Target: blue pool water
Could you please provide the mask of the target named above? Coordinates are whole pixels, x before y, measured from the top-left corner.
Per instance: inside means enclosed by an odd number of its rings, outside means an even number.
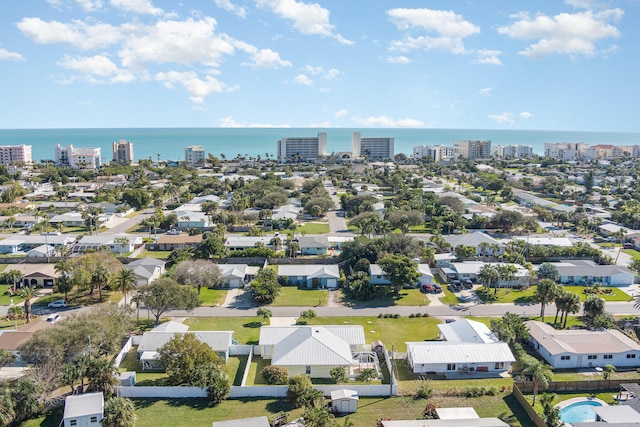
[[[563,422],[572,424],[573,423],[595,421],[596,416],[594,411],[591,408],[595,406],[602,406],[601,402],[593,401],[582,401],[571,404],[560,410],[560,418]]]

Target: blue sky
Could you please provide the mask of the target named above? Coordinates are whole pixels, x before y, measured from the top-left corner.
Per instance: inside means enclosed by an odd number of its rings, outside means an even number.
[[[640,91],[637,77],[640,66],[639,1],[544,0],[530,1],[497,0],[435,1],[325,0],[44,0],[4,1],[0,18],[0,128],[193,127],[385,127],[623,131],[640,131],[637,108]]]

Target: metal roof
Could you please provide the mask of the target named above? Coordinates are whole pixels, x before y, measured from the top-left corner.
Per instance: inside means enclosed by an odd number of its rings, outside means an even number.
[[[303,328],[299,328],[284,339],[274,345],[272,360],[272,365],[281,366],[321,366],[350,365],[355,364],[349,344],[325,328],[317,326]]]
[[[306,328],[319,327],[324,328],[348,343],[353,346],[358,345],[363,345],[366,343],[364,333],[364,328],[360,325],[334,325],[312,326],[301,325],[297,326],[265,326],[261,327],[259,341],[259,345],[274,345],[287,337],[293,333],[298,329]]]
[[[515,362],[515,358],[512,353],[507,344],[502,342],[490,343],[465,343],[441,341],[424,341],[422,342],[407,342],[407,353],[411,353],[411,359],[415,365],[417,363],[424,364],[465,363]]]
[[[340,277],[338,264],[323,265],[312,264],[310,265],[278,265],[278,276],[299,276],[311,278],[338,278]]]
[[[68,396],[65,401],[64,415],[63,419],[82,417],[92,415],[98,415],[102,416],[104,408],[104,398],[102,392],[97,392],[95,393],[90,393]]]
[[[499,340],[487,326],[483,323],[467,319],[462,319],[451,323],[439,324],[437,325],[445,340],[449,342],[485,343],[499,342]]]

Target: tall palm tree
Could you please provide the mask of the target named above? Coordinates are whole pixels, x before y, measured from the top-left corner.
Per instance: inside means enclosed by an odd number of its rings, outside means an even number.
[[[544,319],[545,309],[546,305],[554,301],[556,297],[559,293],[562,288],[551,279],[543,279],[539,281],[533,296],[534,301],[541,303],[541,310],[540,315],[541,319],[544,323]]]
[[[568,314],[574,314],[579,312],[581,308],[582,304],[581,300],[580,295],[572,292],[568,292],[567,300],[564,309],[563,328],[567,328],[566,327],[568,316]]]
[[[105,415],[102,421],[102,427],[126,427],[135,425],[137,418],[135,411],[135,407],[133,403],[130,399],[122,397],[112,397],[106,401],[104,407]]]
[[[524,365],[523,374],[531,376],[533,384],[533,397],[532,406],[535,406],[535,402],[538,392],[539,384],[541,383],[546,387],[552,379],[553,374],[550,366],[531,356],[526,356],[520,361]]]
[[[496,267],[489,264],[484,264],[480,269],[477,276],[478,278],[484,285],[487,290],[488,291],[493,283],[496,283],[496,292],[497,294],[498,282],[500,278],[500,274]]]
[[[99,298],[102,302],[102,288],[108,284],[111,277],[111,273],[104,263],[99,263],[93,272],[91,280],[91,294],[93,293],[94,287],[97,287],[99,295]]]
[[[26,323],[30,323],[31,311],[31,300],[39,296],[39,290],[34,287],[30,286],[25,286],[18,291],[18,295],[24,300],[24,308]]]
[[[102,357],[104,358],[92,358],[87,367],[86,374],[88,381],[89,389],[93,391],[102,391],[107,396],[112,396],[115,391],[115,387],[119,382],[117,374],[118,370],[113,364],[110,359]]]
[[[115,276],[112,281],[112,286],[117,290],[123,293],[125,306],[127,303],[127,294],[131,291],[135,289],[137,278],[133,270],[125,268],[118,272]]]

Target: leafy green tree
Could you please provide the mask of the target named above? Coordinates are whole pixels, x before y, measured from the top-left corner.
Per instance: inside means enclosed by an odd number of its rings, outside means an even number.
[[[616,372],[616,368],[615,366],[610,364],[606,364],[603,369],[602,375],[604,380],[608,380],[612,378],[614,373]]]
[[[228,376],[226,374],[222,369],[219,363],[215,362],[209,362],[196,367],[194,375],[194,379],[191,385],[199,387],[207,387],[207,397],[211,403],[216,404],[224,400],[229,393],[231,388]]]
[[[491,330],[498,335],[499,339],[509,344],[513,349],[513,344],[520,341],[521,342],[528,340],[530,333],[522,317],[514,313],[507,312],[499,319],[490,320]]]
[[[560,412],[559,408],[554,406],[553,404],[557,397],[555,393],[546,393],[541,396],[540,401],[541,405],[543,408],[543,419],[546,425],[550,427],[558,427],[563,424],[560,418]]]
[[[128,304],[126,300],[128,293],[136,288],[137,277],[132,269],[124,268],[113,277],[111,284],[113,288],[123,293],[124,299],[124,305]]]
[[[260,374],[267,384],[272,385],[280,385],[288,383],[288,373],[287,369],[279,366],[270,365],[263,368],[260,372]]]
[[[199,259],[195,260],[181,261],[176,267],[173,276],[178,283],[195,287],[199,295],[202,287],[216,288],[221,287],[224,282],[224,277],[218,265],[206,260]]]
[[[20,421],[26,420],[40,413],[44,408],[47,393],[45,385],[43,381],[33,376],[25,376],[18,379],[11,387],[11,391],[13,403],[13,409],[15,412],[15,420]]]
[[[198,296],[195,290],[189,287],[182,286],[170,278],[165,277],[156,280],[150,284],[139,286],[137,296],[142,304],[147,307],[155,318],[155,324],[158,325],[162,314],[169,310],[185,310],[190,311],[199,305]]]
[[[418,272],[416,263],[409,256],[391,254],[380,260],[378,263],[385,273],[395,291],[396,295],[404,285],[414,286],[421,274]]]
[[[122,200],[130,206],[137,210],[139,210],[148,206],[152,200],[151,195],[147,191],[140,189],[130,189],[125,191],[122,195]]]
[[[296,408],[304,406],[309,407],[315,407],[319,401],[323,400],[322,392],[314,388],[309,376],[305,375],[296,375],[296,376],[289,378],[289,387],[287,393],[287,397],[290,403]]]
[[[551,280],[555,282],[559,279],[559,274],[557,268],[552,264],[547,262],[540,265],[538,268],[536,275],[539,279],[547,279]]]
[[[338,384],[344,382],[348,380],[347,371],[345,367],[340,366],[336,366],[330,370],[330,376],[334,382],[335,381]]]
[[[315,318],[317,315],[315,311],[310,309],[311,310],[306,310],[300,313],[300,318],[307,322],[308,322]]]
[[[228,252],[222,240],[218,238],[212,236],[204,240],[197,245],[194,251],[195,258],[204,259],[217,258],[221,258],[227,255]]]
[[[137,417],[135,413],[135,406],[130,399],[122,397],[111,397],[105,402],[104,409],[104,417],[102,420],[102,427],[133,427],[136,425]]]
[[[276,299],[280,292],[281,286],[278,281],[276,273],[272,270],[267,268],[264,268],[259,271],[251,285],[252,292],[257,303],[265,305],[271,303]]]
[[[16,415],[12,393],[10,387],[3,386],[0,390],[0,426],[7,426],[11,424],[15,419]]]
[[[158,349],[158,356],[159,365],[166,370],[168,381],[171,385],[177,386],[184,385],[197,385],[199,378],[197,374],[198,367],[203,366],[209,363],[220,364],[222,361],[209,345],[200,341],[193,332],[192,333],[176,334],[175,337],[166,343]]]
[[[487,291],[490,289],[492,284],[496,283],[496,293],[498,286],[497,282],[500,280],[500,275],[498,269],[494,266],[490,264],[484,264],[480,269],[477,276],[480,282],[482,282]]]
[[[323,407],[308,407],[306,408],[303,416],[304,420],[304,425],[307,427],[333,427],[337,426],[334,415],[330,413],[327,407],[321,406]]]
[[[541,321],[544,321],[544,317],[546,305],[554,301],[556,297],[560,292],[562,290],[561,285],[556,284],[553,280],[545,278],[539,281],[533,296],[534,301],[541,303],[541,311],[540,313]]]
[[[262,317],[262,324],[266,324],[269,320],[272,315],[272,311],[264,307],[260,307],[262,308],[258,308],[256,315],[260,317]]]
[[[357,301],[366,301],[375,298],[379,292],[379,288],[370,282],[370,277],[367,272],[362,271],[358,271],[348,277],[348,284],[346,291],[348,297]]]

